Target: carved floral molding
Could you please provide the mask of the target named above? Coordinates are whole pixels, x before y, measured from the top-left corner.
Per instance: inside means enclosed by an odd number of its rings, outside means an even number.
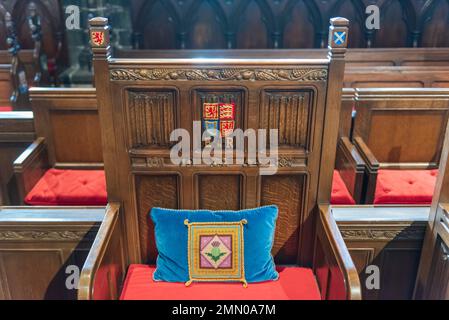
[[[42,241],[72,241],[91,240],[95,239],[96,232],[90,231],[34,231],[0,231],[0,241],[33,241],[37,240]]]
[[[259,68],[253,69],[247,68],[237,69],[239,68],[219,69],[161,69],[155,68],[153,69],[114,69],[110,71],[111,80],[121,80],[125,81],[142,80],[196,80],[219,81],[229,81],[233,80],[242,81],[269,81],[273,80],[280,81],[326,81],[328,73],[326,69],[296,68],[298,69],[265,69]]]
[[[343,229],[339,228],[344,239],[345,240],[408,240],[424,240],[425,228],[392,229],[384,230],[362,229]]]

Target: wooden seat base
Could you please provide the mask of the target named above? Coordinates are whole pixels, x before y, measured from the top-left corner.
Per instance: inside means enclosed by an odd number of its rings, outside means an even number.
[[[312,270],[304,268],[294,267],[284,268],[279,266],[278,270],[280,275],[279,280],[261,283],[249,284],[247,288],[244,288],[241,283],[194,283],[187,287],[182,283],[155,282],[152,278],[155,267],[146,265],[130,265],[121,296],[121,300],[321,300],[320,292]]]

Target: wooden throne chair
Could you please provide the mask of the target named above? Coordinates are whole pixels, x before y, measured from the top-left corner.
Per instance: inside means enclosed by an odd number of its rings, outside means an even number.
[[[116,59],[111,57],[108,20],[104,18],[95,18],[90,21],[98,105],[101,127],[109,204],[120,207],[119,213],[106,216],[82,270],[78,295],[79,299],[195,299],[194,291],[201,290],[202,283],[192,292],[181,283],[155,283],[151,276],[157,256],[153,227],[148,214],[152,208],[236,210],[274,204],[280,208],[272,253],[277,267],[293,266],[291,277],[280,276],[280,280],[263,284],[267,299],[273,298],[269,291],[284,291],[284,299],[360,299],[360,285],[356,269],[329,210],[329,203],[338,131],[338,124],[349,20],[337,17],[331,20],[328,52],[318,59],[283,58],[280,50],[277,57],[262,58],[238,57],[223,59],[212,57],[206,58]],[[236,107],[235,128],[279,129],[279,168],[275,175],[260,175],[261,164],[194,164],[191,160],[174,165],[170,159],[170,132],[178,127],[192,133],[193,121],[201,119],[203,102],[234,102]],[[220,285],[225,299],[253,299],[259,284],[252,284],[246,289],[237,284]],[[214,299],[213,284],[205,284],[211,293],[207,298]],[[286,281],[295,289],[288,293]]]

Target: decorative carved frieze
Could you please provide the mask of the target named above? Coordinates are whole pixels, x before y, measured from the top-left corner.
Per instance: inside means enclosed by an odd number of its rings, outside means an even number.
[[[425,229],[424,227],[420,228],[416,228],[408,227],[410,228],[392,229],[353,229],[355,228],[347,229],[340,229],[342,235],[345,240],[424,240]]]
[[[28,230],[26,231],[0,231],[0,241],[74,241],[89,240],[93,241],[95,238],[97,232],[91,231],[70,231],[66,230],[62,231],[44,231]]]
[[[288,158],[280,158],[278,162],[278,166],[282,168],[287,167],[292,167],[294,164],[294,159]]]
[[[165,159],[161,157],[148,157],[146,158],[132,158],[132,164],[134,168],[159,168],[164,167],[165,163]],[[167,160],[170,161],[170,159]]]
[[[233,80],[242,81],[313,81],[326,81],[328,74],[327,69],[322,68],[318,69],[307,68],[287,69],[277,69],[245,68],[239,69],[235,68],[193,69],[163,69],[154,68],[150,69],[111,69],[110,74],[111,80],[133,81],[138,80],[188,80],[229,81]]]
[[[147,167],[153,168],[156,167],[163,167],[164,165],[164,159],[162,158],[154,157],[152,158],[148,158],[146,159],[146,163]]]

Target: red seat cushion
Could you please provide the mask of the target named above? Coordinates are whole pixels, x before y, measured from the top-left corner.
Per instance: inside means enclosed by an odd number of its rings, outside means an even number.
[[[438,174],[438,170],[379,170],[378,173],[374,200],[374,204],[419,204],[426,205],[431,204],[437,177]]]
[[[0,112],[8,112],[13,111],[13,108],[10,106],[0,106]]]
[[[88,206],[107,205],[107,199],[105,173],[101,170],[65,170],[51,169],[46,172],[29,193],[24,200],[27,205],[38,205],[42,206],[53,205],[61,205],[72,206],[84,205]]]
[[[146,265],[130,265],[120,299],[123,300],[320,300],[320,292],[313,273],[311,269],[294,267],[284,268],[278,268],[280,277],[278,281],[273,281],[261,283],[250,283],[247,288],[244,288],[241,283],[194,283],[187,287],[182,283],[155,282],[152,277],[155,267]]]
[[[336,205],[354,205],[355,201],[351,195],[340,175],[340,173],[336,170],[334,170],[333,177],[332,189],[331,198],[331,204]]]

